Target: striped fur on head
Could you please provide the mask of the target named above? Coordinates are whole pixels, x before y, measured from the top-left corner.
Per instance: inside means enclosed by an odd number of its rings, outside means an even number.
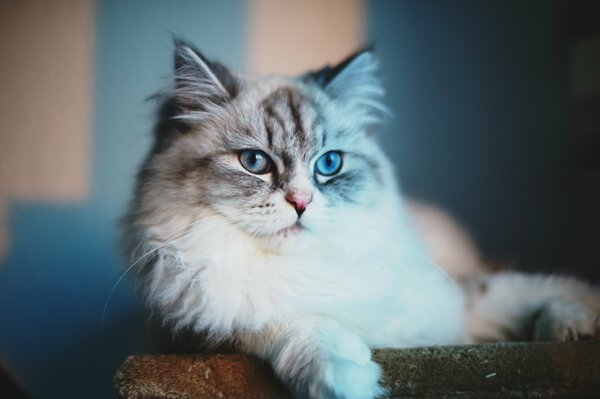
[[[177,40],[175,54],[174,87],[158,96],[163,102],[155,136],[156,142],[140,173],[136,198],[129,217],[131,226],[154,226],[177,217],[200,219],[207,214],[221,218],[250,236],[278,247],[284,240],[322,232],[335,226],[336,218],[351,218],[353,212],[367,212],[383,182],[382,169],[389,169],[379,148],[369,133],[385,112],[380,100],[383,90],[375,74],[377,62],[369,50],[358,52],[338,65],[292,78],[273,77],[257,79],[234,73],[221,64],[208,59],[190,45]],[[239,153],[249,149],[263,150],[274,163],[270,174],[252,174],[240,164]],[[341,172],[329,178],[315,173],[315,161],[327,151],[340,151],[344,158]],[[285,196],[296,192],[309,193],[313,199],[300,218]]]

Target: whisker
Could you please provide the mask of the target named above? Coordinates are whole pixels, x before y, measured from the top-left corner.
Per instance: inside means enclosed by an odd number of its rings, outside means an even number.
[[[122,272],[109,293],[103,309],[102,322],[102,326],[104,329],[105,325],[106,313],[112,296],[122,281],[131,270],[140,262],[145,258],[150,255],[171,244],[177,241],[187,237],[194,233],[191,231],[186,231],[182,236],[168,241],[158,246],[147,252],[143,255],[137,258],[138,259],[129,266]],[[187,228],[183,227],[180,231]]]
[[[111,299],[114,293],[120,284],[129,272],[144,259],[162,249],[178,241],[188,237],[198,232],[197,230],[198,226],[202,226],[210,223],[211,216],[205,216],[193,222],[179,228],[173,233],[168,236],[164,242],[141,255],[130,265],[125,270],[121,272],[115,283],[109,293],[103,309],[102,322],[102,326],[104,329],[107,310]],[[181,235],[180,238],[176,236]],[[205,226],[208,227],[214,227],[212,226]]]

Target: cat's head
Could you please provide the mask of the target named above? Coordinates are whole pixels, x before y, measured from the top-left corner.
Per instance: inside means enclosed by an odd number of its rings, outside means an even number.
[[[357,52],[337,65],[292,78],[250,78],[232,72],[221,64],[209,60],[187,43],[176,41],[174,87],[162,96],[163,104],[154,147],[139,177],[136,205],[140,214],[153,215],[154,220],[166,220],[172,215],[204,215],[206,210],[254,238],[268,242],[275,243],[321,232],[334,232],[357,215],[368,212],[388,181],[389,167],[371,132],[385,110],[380,102],[383,90],[377,75],[377,63],[370,49]]]

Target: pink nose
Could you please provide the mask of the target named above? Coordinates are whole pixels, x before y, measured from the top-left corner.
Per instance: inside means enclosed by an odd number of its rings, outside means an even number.
[[[295,209],[299,217],[304,212],[307,206],[312,200],[312,194],[300,193],[288,193],[285,198]]]

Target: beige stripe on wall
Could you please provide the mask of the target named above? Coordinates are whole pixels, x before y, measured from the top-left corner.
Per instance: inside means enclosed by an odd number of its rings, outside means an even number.
[[[250,0],[249,5],[249,63],[251,72],[262,74],[296,74],[341,60],[363,44],[365,27],[364,5],[362,0],[306,0],[302,1],[284,0]]]
[[[5,229],[6,207],[10,200],[72,201],[83,200],[89,192],[90,158],[89,154],[92,71],[94,1],[90,0],[61,0],[45,1],[24,0],[0,2],[0,47],[3,51],[0,66],[0,114],[2,120],[0,135],[0,256],[7,240],[7,233]]]

